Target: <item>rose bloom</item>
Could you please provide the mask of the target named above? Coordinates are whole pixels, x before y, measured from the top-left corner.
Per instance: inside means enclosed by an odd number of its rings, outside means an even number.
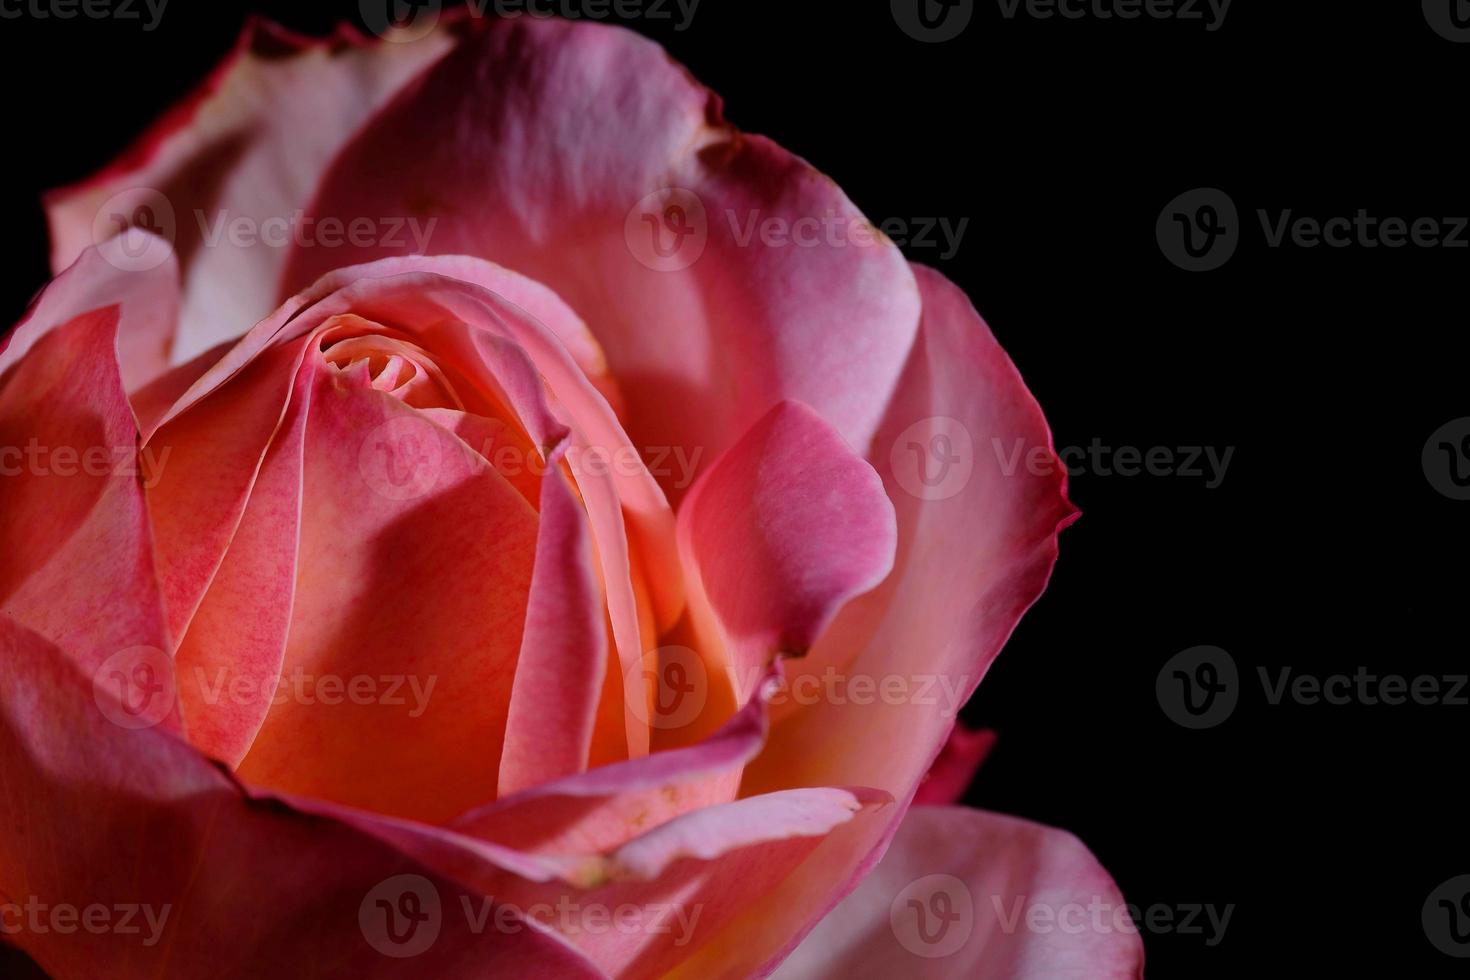
[[[1061,466],[1005,466],[1008,455],[1054,462],[1043,414],[965,296],[934,271],[909,265],[831,181],[779,146],[726,124],[720,102],[652,43],[617,28],[540,19],[443,18],[432,31],[310,40],[255,23],[223,66],[110,169],[47,198],[57,275],[8,337],[0,362],[0,935],[55,977],[844,977],[1117,978],[1141,976],[1142,947],[1113,882],[1075,837],[1015,819],[953,807],[990,740],[955,728],[955,716],[1051,573],[1059,529],[1073,517]]]

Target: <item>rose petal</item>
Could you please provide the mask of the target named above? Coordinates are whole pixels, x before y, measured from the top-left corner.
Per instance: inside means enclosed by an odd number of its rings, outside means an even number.
[[[859,704],[853,697],[826,698],[793,714],[773,730],[770,746],[752,765],[748,788],[759,791],[792,785],[839,784],[859,776],[903,799],[908,798],[937,755],[957,715],[1021,617],[1044,589],[1056,557],[1058,532],[1076,516],[1065,494],[1065,471],[1061,466],[1009,468],[1005,462],[1014,452],[1052,451],[1046,420],[1012,364],[961,291],[932,271],[918,268],[926,304],[920,340],[874,449],[874,460],[898,514],[899,542],[895,571],[880,589],[853,602],[828,633],[850,645],[846,652],[820,642],[807,661],[791,664],[794,686],[801,671],[835,670],[839,679],[899,680],[902,695]],[[936,415],[954,420],[943,424],[955,463],[955,483],[931,488],[916,479],[907,445],[927,440],[936,430]],[[853,637],[851,622],[877,623],[865,637]]]
[[[845,445],[838,433],[807,406],[787,401],[771,410],[700,478],[679,511],[679,536],[686,565],[699,582],[730,652],[737,687],[744,699],[777,654],[804,655],[848,599],[874,588],[892,568],[895,535],[893,509],[873,468]]]
[[[147,492],[158,557],[158,569],[173,638],[182,638],[220,567],[246,509],[268,451],[287,417],[293,386],[309,344],[300,342],[271,349],[232,377],[209,398],[164,421],[148,439],[145,447],[154,457],[168,460]],[[173,386],[171,375],[160,383]]]
[[[593,567],[592,544],[585,514],[558,468],[542,480],[538,538],[525,625],[510,702],[499,773],[499,795],[505,796],[541,783],[585,770],[607,661],[607,637],[602,596]]]
[[[896,507],[899,540],[895,571],[878,589],[849,603],[806,659],[787,662],[794,691],[802,676],[833,671],[838,682],[898,680],[903,697],[858,699],[848,691],[796,709],[773,727],[766,749],[747,767],[743,795],[802,785],[839,785],[856,778],[907,801],[938,754],[957,713],[1021,616],[1043,590],[1056,555],[1056,534],[1076,514],[1065,498],[1065,472],[1059,465],[1007,472],[989,439],[999,439],[1007,452],[1051,451],[1045,419],[1011,363],[961,292],[930,270],[915,267],[927,303],[920,338],[875,444],[873,460]],[[779,918],[747,915],[724,932],[713,946],[722,952],[692,959],[687,976],[755,973],[779,961],[823,913],[859,882],[897,828],[889,822],[829,843],[795,870],[768,900],[789,913]],[[960,426],[939,432],[970,435],[969,478],[938,487],[940,499],[922,499],[935,492],[909,471],[896,470],[910,442],[935,433],[934,416],[952,417]]]
[[[123,389],[116,356],[119,310],[115,306],[83,314],[44,333],[0,384],[0,537],[0,612],[65,648],[88,673],[135,648],[149,647],[159,655],[148,669],[166,666],[171,649],[157,579],[141,470],[157,471],[139,463],[137,426]]]
[[[116,343],[116,353],[123,389],[131,394],[165,371],[169,350],[179,314],[179,274],[177,261],[166,242],[133,228],[123,235],[79,252],[67,266],[57,268],[57,277],[44,289],[15,328],[0,340],[0,381],[47,332],[93,310],[118,305],[120,322]],[[161,261],[144,269],[133,269],[126,256],[157,250]]]
[[[357,812],[345,812],[319,802],[289,801],[331,815],[397,846],[419,861],[480,894],[492,895],[519,908],[560,908],[570,901],[571,916],[549,923],[608,973],[623,976],[660,976],[696,954],[705,955],[709,939],[732,920],[757,907],[770,916],[769,901],[791,869],[824,846],[871,833],[890,809],[888,795],[867,790],[803,789],[695,810],[632,840],[610,854],[552,858],[525,855],[448,830]],[[618,909],[632,909],[642,916],[643,929],[613,928],[607,920]],[[584,915],[601,914],[602,926],[595,929]],[[720,958],[727,954],[714,948],[710,955]]]
[[[781,980],[827,977],[878,978],[901,976],[917,979],[962,977],[978,980],[1140,980],[1143,975],[1143,947],[1115,883],[1084,845],[1072,835],[1014,818],[961,808],[919,807],[912,808],[883,859],[857,890],[824,919],[774,975]],[[1050,924],[1032,929],[1031,921]]]
[[[249,800],[234,781],[184,743],[156,728],[119,728],[103,715],[86,678],[68,663],[68,655],[0,616],[0,765],[10,818],[0,842],[0,903],[29,903],[46,917],[59,908],[106,908],[113,923],[126,914],[128,929],[28,929],[8,937],[53,976],[91,976],[104,964],[107,977],[128,980],[173,976],[259,977],[327,974],[371,978],[429,975],[449,977],[602,976],[588,961],[534,920],[511,913],[508,929],[479,929],[458,907],[460,888],[379,841],[340,823]],[[404,893],[404,876],[425,893],[437,936],[411,959],[404,959],[375,900],[395,905]]]
[[[251,487],[248,504],[229,541],[229,547],[183,637],[176,658],[179,693],[191,743],[205,753],[237,767],[252,744],[275,698],[285,655],[296,584],[307,423],[315,371],[299,367],[288,412]],[[188,509],[182,500],[174,500],[175,506]]]
[[[678,447],[711,460],[784,397],[808,402],[856,448],[868,445],[915,335],[919,306],[912,276],[897,249],[875,232],[830,180],[767,140],[738,133],[722,121],[718,98],[691,80],[657,45],[620,29],[536,18],[492,19],[405,90],[347,145],[324,177],[309,213],[350,215],[411,212],[437,221],[424,249],[435,254],[470,254],[510,266],[553,289],[587,320],[624,387],[629,430],[643,447]],[[686,238],[691,248],[704,240],[703,252],[668,268],[650,252],[640,261],[641,210],[656,220],[665,202],[648,196],[682,187],[696,232]],[[294,248],[284,287],[297,289],[335,267],[418,249],[407,242],[358,248]],[[751,223],[804,221],[842,228],[844,243],[811,248],[771,246]]]
[[[264,234],[269,219],[291,219],[310,197],[322,172],[347,137],[414,75],[443,54],[453,41],[445,31],[411,44],[384,44],[345,29],[328,39],[308,40],[256,19],[247,26],[233,53],[194,94],[164,117],[120,160],[85,182],[50,193],[45,203],[52,235],[52,266],[59,272],[112,224],[97,224],[105,205],[120,208],[125,220],[157,227],[173,242],[180,257],[184,280],[182,316],[172,350],[173,363],[181,363],[230,337],[272,310],[287,249],[258,242],[235,244],[227,230],[229,223],[244,218]],[[376,215],[384,221],[408,215]]]
[[[604,852],[692,810],[733,800],[745,765],[761,749],[767,734],[767,699],[773,691],[774,671],[769,677],[763,697],[754,698],[711,737],[693,745],[616,763],[534,786],[457,817],[451,826],[460,833],[532,853],[566,855]]]
[[[325,366],[318,371],[307,426],[300,552],[282,690],[238,771],[244,779],[277,790],[434,822],[495,798],[506,713],[529,592],[536,537],[536,515],[514,488],[459,440],[399,401]]]

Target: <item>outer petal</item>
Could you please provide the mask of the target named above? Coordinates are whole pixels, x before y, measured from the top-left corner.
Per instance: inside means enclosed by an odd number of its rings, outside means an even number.
[[[696,744],[603,766],[556,781],[543,783],[459,816],[451,825],[457,832],[528,852],[559,855],[601,853],[686,813],[734,799],[744,767],[763,746],[767,733],[767,699],[775,688],[776,678],[772,670],[760,696],[752,699],[714,735]]]
[[[829,633],[852,645],[844,652],[820,643],[807,663],[792,663],[792,671],[835,669],[841,678],[898,679],[911,696],[877,698],[872,704],[837,697],[804,707],[776,726],[768,750],[753,764],[750,789],[813,784],[839,784],[860,774],[901,799],[908,797],[937,755],[959,712],[1024,613],[1043,591],[1056,558],[1058,532],[1076,516],[1065,494],[1063,467],[1009,466],[1008,460],[1051,451],[1051,437],[1040,409],[964,294],[933,271],[918,271],[926,302],[920,341],[875,447],[873,460],[896,507],[899,531],[897,567],[883,587],[851,604]],[[915,477],[911,445],[950,447],[954,482],[940,485],[938,494]],[[854,638],[852,624],[864,624],[868,635]],[[949,441],[932,442],[937,432]]]
[[[275,305],[276,286],[288,250],[263,243],[235,245],[223,231],[228,222],[246,218],[257,229],[270,219],[291,219],[309,199],[321,173],[343,142],[411,77],[444,53],[453,41],[445,31],[411,44],[385,44],[344,29],[330,39],[310,42],[259,20],[248,25],[234,53],[195,94],[158,122],[123,158],[86,182],[52,193],[45,202],[51,227],[53,269],[62,270],[101,235],[113,233],[111,209],[121,212],[123,220],[158,228],[173,241],[181,259],[185,282],[182,321],[172,352],[174,363],[186,361],[267,314]],[[405,216],[377,214],[384,221]]]
[[[164,371],[179,312],[178,264],[167,242],[133,228],[127,233],[74,256],[68,267],[57,268],[57,278],[43,290],[19,324],[0,341],[0,381],[47,332],[93,310],[114,305],[119,306],[120,323],[116,345],[121,384],[131,394]],[[154,253],[159,261],[145,269],[133,270],[127,256]]]
[[[122,386],[115,350],[119,319],[117,306],[83,314],[45,333],[0,385],[0,549],[0,612],[61,645],[89,672],[111,663],[131,677],[135,666],[157,673],[169,669],[169,642],[153,560],[153,550],[137,446],[137,428]]]
[[[9,937],[53,976],[92,976],[105,963],[107,977],[128,980],[162,977],[352,976],[364,978],[530,976],[598,977],[600,973],[553,934],[513,918],[516,930],[480,930],[459,910],[451,884],[380,842],[339,823],[251,801],[229,777],[182,742],[156,728],[124,729],[106,720],[86,678],[69,665],[66,655],[0,616],[0,790],[8,825],[0,840],[0,902],[28,903],[47,914],[59,905],[139,910],[125,929],[26,930]],[[413,958],[398,958],[376,900],[394,901],[402,874],[450,899],[430,909],[438,936]]]
[[[324,178],[311,214],[415,213],[438,221],[426,246],[432,252],[476,255],[515,268],[552,288],[589,322],[628,398],[629,429],[643,446],[678,446],[713,458],[777,402],[789,397],[810,403],[852,446],[867,447],[914,338],[919,309],[913,279],[897,249],[874,232],[830,180],[767,140],[738,133],[722,121],[718,98],[697,84],[656,45],[619,28],[532,18],[491,21],[406,90],[347,147]],[[285,291],[296,289],[334,267],[413,249],[401,247],[296,249],[286,276]],[[844,243],[781,248],[758,231],[773,221],[842,228]],[[680,210],[678,232],[656,227],[671,203]],[[654,230],[665,258],[651,248]]]
[[[569,901],[572,915],[551,924],[605,971],[621,976],[660,976],[701,952],[729,921],[755,909],[770,918],[772,897],[794,866],[826,845],[866,837],[872,824],[884,824],[890,809],[887,795],[859,789],[818,788],[787,791],[696,810],[635,838],[610,853],[558,858],[525,855],[451,831],[306,803],[393,844],[450,879],[522,909],[556,907]],[[606,917],[617,909],[634,909],[641,917],[641,928],[610,928]],[[599,912],[602,928],[591,928],[585,916]]]
[[[879,980],[900,976],[917,980],[963,977],[975,980],[1139,980],[1143,975],[1143,946],[1116,884],[1082,843],[1070,834],[1013,818],[960,808],[920,807],[912,808],[884,858],[858,889],[831,912],[775,974],[779,980],[836,977]]]
[[[804,655],[847,601],[875,587],[892,568],[895,537],[893,509],[873,468],[851,451],[834,429],[806,406],[787,400],[771,410],[701,477],[679,510],[680,545],[686,563],[699,582],[730,652],[737,688],[745,698],[777,655]]]
[[[961,292],[932,271],[916,267],[926,303],[920,337],[872,454],[898,515],[899,541],[896,568],[880,588],[850,603],[807,659],[788,662],[794,690],[802,671],[834,670],[839,680],[896,678],[913,697],[868,699],[836,698],[802,706],[774,725],[766,750],[748,767],[742,793],[762,793],[789,786],[836,785],[860,778],[906,802],[939,752],[958,712],[1023,614],[1043,590],[1055,559],[1058,531],[1076,515],[1066,499],[1064,470],[1059,466],[1010,469],[1002,464],[1016,451],[1051,453],[1046,420],[1011,363]],[[769,899],[790,912],[779,919],[750,915],[734,923],[709,947],[723,952],[691,961],[689,975],[755,972],[775,965],[818,918],[860,880],[896,830],[890,825],[825,845],[792,874]],[[939,416],[952,418],[961,428],[944,423],[946,436],[967,433],[973,443],[968,479],[950,496],[925,500],[926,484],[902,467],[910,442],[929,445]]]

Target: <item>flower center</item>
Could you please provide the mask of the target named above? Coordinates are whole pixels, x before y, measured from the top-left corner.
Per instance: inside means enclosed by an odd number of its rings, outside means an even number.
[[[391,395],[414,408],[450,408],[463,411],[465,406],[454,385],[427,351],[379,324],[353,316],[336,317],[322,334],[320,348],[325,360],[351,379]]]

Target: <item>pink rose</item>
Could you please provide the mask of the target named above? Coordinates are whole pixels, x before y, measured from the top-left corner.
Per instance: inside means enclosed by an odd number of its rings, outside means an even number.
[[[48,200],[57,274],[0,351],[0,813],[0,933],[55,976],[846,976],[1100,978],[1141,976],[1141,944],[1129,929],[1034,930],[1011,915],[1014,901],[1122,904],[1108,875],[1072,836],[1012,819],[952,807],[989,740],[954,730],[954,716],[1048,579],[1059,529],[1073,518],[1060,466],[1005,470],[982,443],[1051,454],[1043,414],[965,297],[934,271],[909,266],[830,181],[778,146],[725,124],[718,101],[651,43],[621,30],[551,21],[450,19],[407,44],[342,32],[323,43],[257,23],[207,84],[109,170]],[[813,228],[842,235],[775,241],[768,228]]]

